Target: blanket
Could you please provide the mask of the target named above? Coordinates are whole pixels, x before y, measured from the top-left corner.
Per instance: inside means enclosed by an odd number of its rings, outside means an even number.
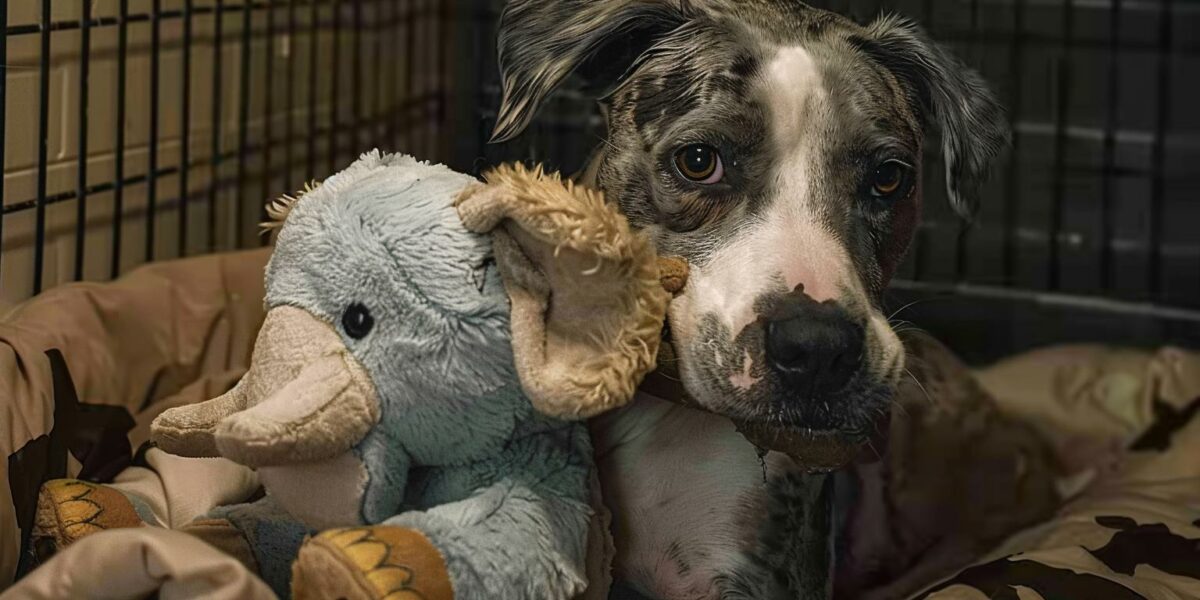
[[[1200,528],[1200,354],[1167,347],[1156,351],[1090,346],[1063,346],[1026,353],[982,369],[970,369],[936,341],[920,336],[907,339],[909,372],[897,398],[887,452],[840,475],[853,493],[837,589],[846,598],[1200,598],[1196,550]],[[165,598],[190,595],[257,598],[263,589],[251,568],[212,545],[173,531],[215,505],[245,500],[259,489],[255,473],[226,461],[178,458],[144,446],[149,422],[166,407],[212,398],[232,386],[244,372],[262,314],[262,271],[269,249],[150,264],[111,284],[77,284],[54,289],[10,311],[0,322],[0,445],[7,457],[0,494],[0,587],[4,598],[66,597],[81,589],[92,597],[137,597],[152,589]],[[84,483],[53,491],[78,504],[78,541],[14,584],[14,576],[37,563],[37,548],[28,540],[41,483],[54,478],[79,478]],[[89,513],[89,497],[114,489],[135,500],[135,515]]]

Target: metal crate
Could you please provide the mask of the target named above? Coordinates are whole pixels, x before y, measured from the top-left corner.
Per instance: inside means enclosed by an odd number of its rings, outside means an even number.
[[[505,159],[536,160],[570,172],[580,167],[605,133],[594,103],[569,85],[554,96],[525,136],[499,147],[486,144],[500,96],[493,44],[501,0],[0,0],[0,63],[8,66],[0,85],[2,156],[6,177],[0,196],[0,307],[63,281],[109,278],[145,261],[254,245],[265,201],[335,171],[372,146],[406,151],[473,172]],[[991,81],[1010,111],[1016,144],[997,169],[976,221],[965,227],[946,206],[943,189],[929,185],[925,220],[888,299],[901,318],[928,329],[976,361],[1028,347],[1062,341],[1200,345],[1200,182],[1200,114],[1193,109],[1200,99],[1200,2],[1182,0],[826,0],[814,2],[864,21],[885,9],[913,16]],[[942,166],[933,154],[925,163],[932,181]]]
[[[451,26],[450,3],[439,0],[0,0],[0,63],[7,67],[0,81],[0,163],[6,167],[0,195],[0,305],[15,302],[63,281],[111,278],[143,262],[255,245],[266,201],[344,167],[360,152],[379,146],[442,159],[451,45],[443,43]]]

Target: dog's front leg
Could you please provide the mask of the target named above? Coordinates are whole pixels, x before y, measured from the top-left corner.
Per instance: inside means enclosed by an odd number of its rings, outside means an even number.
[[[721,600],[725,599],[790,600],[828,597],[830,556],[829,489],[824,477],[803,475],[788,457],[772,452],[761,461],[755,449],[726,418],[687,408],[642,394],[631,405],[592,421],[605,502],[613,514],[613,531],[617,552],[614,577],[618,589],[658,600]]]
[[[722,600],[746,600],[775,597],[803,600],[826,600],[832,596],[833,538],[833,509],[832,478],[824,474],[807,474],[800,472],[787,472],[769,481],[764,519],[759,526],[759,540],[751,561],[732,575],[723,586]]]

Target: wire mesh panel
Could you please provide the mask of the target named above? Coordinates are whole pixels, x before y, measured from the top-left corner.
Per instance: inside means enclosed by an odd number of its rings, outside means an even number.
[[[0,162],[5,168],[0,195],[0,305],[21,300],[61,281],[111,278],[142,262],[254,245],[266,201],[344,167],[360,152],[378,146],[439,159],[446,134],[447,62],[451,3],[437,0],[0,0],[0,62],[6,69],[0,81]]]
[[[5,173],[0,202],[0,307],[62,281],[110,278],[144,261],[254,245],[265,201],[345,166],[359,152],[379,145],[473,170],[507,159],[537,160],[571,173],[582,166],[605,132],[594,102],[569,84],[552,97],[525,135],[502,146],[486,144],[500,99],[494,37],[502,0],[0,0],[0,62],[6,69],[0,81],[0,160]],[[913,16],[991,80],[1009,109],[1016,143],[985,190],[980,217],[967,228],[949,210],[942,187],[929,184],[924,222],[896,284],[897,301],[940,292],[995,298],[1054,298],[1065,303],[1111,298],[1163,322],[1155,331],[1171,333],[1173,323],[1187,322],[1200,331],[1200,181],[1192,175],[1200,153],[1200,119],[1192,108],[1200,96],[1200,3],[1181,0],[822,0],[813,2],[865,21],[885,9]],[[931,142],[926,178],[940,181],[941,163]]]
[[[1194,77],[1200,45],[1200,4],[1167,0],[965,0],[935,3],[924,0],[885,2],[853,0],[829,3],[849,13],[866,16],[884,7],[913,15],[994,83],[1010,113],[1015,136],[1014,152],[985,192],[983,211],[975,226],[960,236],[958,223],[945,212],[929,214],[908,275],[917,280],[952,280],[1116,297],[1184,307],[1200,307],[1200,236],[1180,225],[1200,219],[1200,206],[1189,201],[1199,190],[1188,166],[1200,152],[1200,124],[1187,107],[1200,96]]]
[[[922,300],[920,293],[955,292],[967,296],[956,303],[940,300],[914,311],[913,320],[928,321],[943,338],[963,336],[980,345],[1012,346],[1019,331],[1022,346],[1072,339],[1127,343],[1200,342],[1200,234],[1193,225],[1200,223],[1200,183],[1192,166],[1200,157],[1200,121],[1190,107],[1200,100],[1200,86],[1192,74],[1200,71],[1200,3],[1177,0],[894,0],[830,0],[829,7],[865,20],[885,9],[913,16],[993,84],[1009,113],[1015,143],[986,188],[979,217],[967,228],[948,210],[941,187],[927,185],[926,215],[898,286],[901,302]],[[943,164],[933,154],[926,159],[926,179],[939,182]]]
[[[899,306],[945,293],[1000,300],[1000,307],[1027,301],[1030,310],[1043,312],[1047,301],[1079,311],[1096,309],[1110,316],[1106,327],[1132,339],[1161,340],[1180,333],[1174,323],[1186,323],[1193,341],[1200,343],[1200,183],[1194,174],[1200,161],[1200,118],[1193,109],[1200,96],[1200,2],[1172,0],[812,0],[814,4],[865,22],[885,11],[913,17],[990,81],[1009,111],[1015,143],[983,191],[982,211],[968,227],[950,211],[942,185],[944,168],[935,139],[930,141],[925,166],[926,214],[906,263],[898,274],[892,301]],[[556,95],[525,136],[500,148],[485,145],[500,97],[493,52],[500,0],[485,0],[475,8],[475,30],[487,58],[480,66],[483,83],[474,97],[478,108],[477,165],[508,158],[542,159],[570,171],[579,168],[603,134],[603,125],[592,101],[569,87]],[[989,307],[962,313],[949,330],[973,319],[986,328],[1012,329],[997,318],[997,304],[959,300]],[[1097,322],[1084,320],[1072,334],[1034,321],[1028,327],[1069,338],[1097,330]],[[1133,314],[1160,322],[1148,328],[1122,329],[1123,316]],[[932,308],[923,316],[938,318]],[[1003,312],[1010,323],[1018,316]]]

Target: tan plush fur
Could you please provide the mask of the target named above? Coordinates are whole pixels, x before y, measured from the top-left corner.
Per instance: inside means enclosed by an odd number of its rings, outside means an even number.
[[[662,287],[654,248],[644,236],[631,231],[625,218],[598,192],[545,172],[540,166],[530,169],[519,164],[503,165],[484,174],[488,185],[470,186],[457,201],[460,218],[469,230],[494,233],[497,261],[511,299],[514,355],[523,386],[540,412],[562,418],[586,418],[629,402],[643,376],[654,369],[669,295]]]
[[[292,194],[285,194],[271,201],[265,208],[266,213],[270,220],[259,225],[264,232],[280,228],[295,204],[306,194],[311,192],[320,186],[320,182],[314,180],[305,184],[304,188]]]

